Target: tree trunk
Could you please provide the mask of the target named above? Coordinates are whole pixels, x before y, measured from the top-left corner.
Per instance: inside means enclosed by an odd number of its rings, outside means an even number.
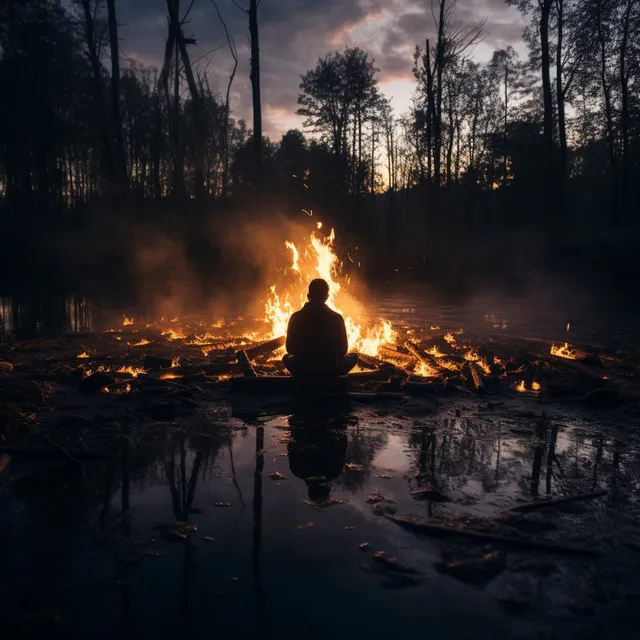
[[[253,117],[253,139],[254,159],[255,181],[256,185],[261,186],[263,177],[262,126],[259,48],[259,39],[257,15],[258,4],[257,0],[250,0],[249,17],[250,42],[251,50],[250,78],[252,89]]]
[[[543,0],[540,22],[540,31],[543,93],[544,113],[544,121],[543,132],[545,147],[545,160],[547,181],[546,190],[546,206],[550,224],[549,231],[553,234],[557,222],[554,212],[556,185],[554,166],[553,114],[553,105],[551,89],[549,29],[550,16],[553,0]]]
[[[120,105],[120,91],[119,87],[120,79],[119,48],[117,22],[115,6],[115,0],[107,0],[109,35],[111,58],[111,78],[110,87],[111,99],[110,103],[111,117],[111,132],[113,137],[114,155],[114,171],[119,191],[125,191],[127,184],[127,168],[123,137],[123,132]]]
[[[503,136],[503,186],[506,186],[508,181],[508,155],[507,151],[508,131],[508,119],[509,99],[508,88],[509,76],[508,59],[505,59],[504,97],[505,104],[504,113]]]
[[[107,109],[102,80],[102,71],[96,38],[94,20],[92,12],[90,0],[82,0],[82,5],[84,16],[85,33],[87,48],[87,53],[93,74],[94,88],[94,96],[95,106],[98,111],[100,120],[100,128],[106,172],[110,179],[114,177],[114,157],[109,128],[109,122]]]
[[[623,222],[627,217],[630,204],[629,194],[630,184],[630,132],[629,101],[629,83],[630,77],[627,62],[631,16],[634,7],[637,3],[637,0],[627,0],[627,4],[624,17],[623,32],[620,50],[620,71],[621,93],[621,109],[620,118],[622,138],[622,183],[621,187],[622,205],[622,213],[621,218]]]
[[[442,133],[442,113],[444,58],[446,45],[445,38],[445,22],[446,4],[447,0],[439,0],[439,6],[440,10],[438,28],[438,37],[436,51],[435,69],[436,73],[435,111],[434,126],[433,130],[434,136],[434,178],[436,187],[440,187],[441,175]]]
[[[433,144],[432,135],[433,133],[432,128],[435,110],[433,96],[433,79],[431,65],[430,40],[426,40],[426,63],[427,85],[427,121],[426,125],[427,143],[427,183],[430,184],[432,179],[432,160]]]
[[[558,214],[562,220],[564,219],[566,202],[566,189],[568,178],[568,158],[565,111],[565,89],[563,85],[563,47],[564,25],[564,0],[556,0],[557,18],[556,76],[556,98],[558,114],[559,163],[557,202]]]
[[[598,42],[600,49],[600,78],[603,92],[605,111],[606,126],[611,176],[611,191],[612,221],[615,227],[619,224],[618,177],[615,147],[615,135],[613,119],[613,110],[611,94],[611,89],[607,77],[607,55],[606,38],[604,30],[602,11],[602,7],[600,3],[598,6],[597,19]]]

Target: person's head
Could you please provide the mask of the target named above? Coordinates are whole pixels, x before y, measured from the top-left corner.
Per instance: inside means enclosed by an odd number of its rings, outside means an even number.
[[[311,281],[308,291],[308,295],[307,295],[309,302],[316,302],[325,303],[329,296],[329,284],[323,279],[318,278]]]

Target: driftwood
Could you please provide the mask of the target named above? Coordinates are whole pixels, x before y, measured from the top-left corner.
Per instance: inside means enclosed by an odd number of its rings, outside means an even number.
[[[603,490],[596,491],[584,494],[578,494],[571,496],[562,497],[546,500],[540,500],[519,504],[504,511],[506,512],[526,512],[564,504],[572,502],[581,501],[602,497],[607,495],[609,491]]]
[[[243,375],[246,377],[256,378],[257,374],[250,361],[246,351],[241,350],[236,353],[237,361],[241,368]]]
[[[578,555],[596,556],[601,555],[596,549],[563,545],[555,543],[528,539],[522,539],[498,534],[486,533],[480,531],[446,526],[432,523],[403,516],[385,516],[390,520],[401,526],[408,528],[420,533],[437,536],[449,535],[465,537],[475,539],[481,542],[493,542],[535,550],[539,550],[570,555]]]
[[[481,391],[484,389],[484,385],[482,373],[478,365],[474,362],[468,361],[468,372],[469,370],[471,380],[474,386],[476,391]]]
[[[285,337],[282,336],[268,341],[246,350],[246,354],[249,359],[252,360],[259,356],[264,356],[270,354],[277,349],[285,345]]]

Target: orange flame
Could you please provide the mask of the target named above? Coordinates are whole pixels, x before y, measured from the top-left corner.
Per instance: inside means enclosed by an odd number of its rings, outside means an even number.
[[[554,344],[551,346],[550,353],[552,355],[557,356],[568,359],[577,359],[578,355],[576,351],[570,348],[569,344],[566,342],[563,346],[558,346]]]
[[[315,278],[322,278],[328,282],[330,289],[327,305],[344,315],[349,347],[367,355],[376,356],[382,344],[395,342],[397,336],[390,323],[383,320],[365,328],[354,316],[358,316],[362,313],[357,302],[346,290],[350,280],[342,275],[342,265],[334,251],[335,232],[332,228],[328,236],[323,237],[312,231],[308,246],[301,252],[293,242],[287,241],[284,246],[292,252],[292,262],[290,269],[296,275],[281,292],[275,284],[271,286],[265,305],[264,320],[271,325],[271,337],[275,338],[286,334],[289,319],[293,312],[305,303],[308,282]]]

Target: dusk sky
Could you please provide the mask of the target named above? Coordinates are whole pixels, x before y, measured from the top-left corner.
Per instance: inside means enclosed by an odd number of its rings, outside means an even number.
[[[301,127],[301,119],[295,115],[300,75],[314,66],[318,58],[331,51],[349,46],[360,46],[372,55],[380,71],[379,78],[382,91],[390,97],[397,113],[406,112],[414,86],[412,74],[412,53],[417,44],[424,45],[425,38],[435,36],[430,0],[262,0],[259,9],[264,130],[275,142],[290,127]],[[165,0],[117,0],[123,56],[160,68],[167,34]],[[193,61],[197,60],[200,68],[207,63],[210,80],[224,93],[232,62],[215,9],[209,0],[195,0],[184,35],[197,38],[197,46],[189,48]],[[517,10],[507,6],[503,0],[459,0],[456,16],[462,23],[481,18],[487,19],[482,43],[471,54],[478,60],[487,60],[493,49],[521,43],[523,23]],[[250,124],[251,93],[249,79],[248,19],[246,15],[229,0],[219,0],[219,7],[235,40],[240,60],[234,87],[232,108],[236,117],[245,117]],[[182,12],[189,6],[189,0],[182,0]],[[238,5],[248,4],[248,0],[238,0]]]

